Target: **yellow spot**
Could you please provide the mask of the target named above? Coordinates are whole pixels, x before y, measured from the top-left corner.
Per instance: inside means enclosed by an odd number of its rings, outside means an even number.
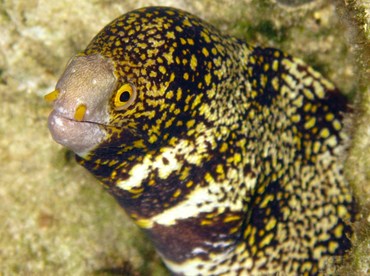
[[[183,76],[184,79],[187,80],[189,79],[189,75],[186,71]]]
[[[305,130],[306,129],[310,129],[311,128],[315,125],[316,121],[315,117],[312,117],[307,121],[306,122],[304,125]]]
[[[265,87],[268,79],[266,75],[261,74],[261,77],[260,82],[262,87]]]
[[[135,219],[139,216],[138,215],[134,213],[129,216],[133,219]]]
[[[193,186],[194,182],[193,181],[189,181],[186,183],[186,187],[189,188],[192,186]]]
[[[139,219],[135,221],[138,226],[142,228],[149,229],[147,228],[151,228],[153,223],[148,219]]]
[[[149,138],[149,142],[152,143],[156,142],[158,139],[159,138],[155,135],[151,135]]]
[[[180,38],[180,41],[182,45],[185,45],[186,44],[186,40],[184,38]]]
[[[279,64],[277,60],[274,60],[272,67],[272,68],[274,71],[278,71],[278,64]]]
[[[206,58],[207,57],[209,56],[209,52],[208,52],[207,48],[203,47],[205,48],[202,48],[202,52]]]
[[[348,213],[347,209],[342,205],[339,205],[337,208],[338,215],[341,217],[346,217],[344,216],[348,214]]]
[[[167,32],[166,35],[167,38],[175,39],[175,37],[174,32],[170,31],[172,32]]]
[[[182,61],[182,62],[185,66],[188,62],[188,60],[184,58]]]
[[[235,153],[234,156],[234,163],[235,165],[239,164],[241,160],[241,156],[240,153]]]
[[[272,82],[271,82],[273,87],[275,91],[278,91],[279,89],[279,79],[276,77],[275,76],[272,80]]]
[[[215,217],[215,213],[209,213],[204,216],[208,219],[211,219]]]
[[[331,137],[327,139],[327,145],[331,146],[332,147],[336,146],[338,142],[336,136],[332,135]]]
[[[211,225],[212,223],[212,221],[208,220],[202,220],[201,223],[201,225]]]
[[[320,132],[320,136],[323,138],[328,138],[330,134],[329,130],[327,128],[323,128]]]
[[[313,105],[311,108],[311,112],[314,113],[316,113],[318,109],[318,106],[317,105]]]
[[[269,202],[273,200],[274,198],[275,197],[271,194],[270,194],[266,196],[265,196],[263,201],[261,202],[260,207],[262,208],[266,208]]]
[[[118,163],[118,161],[116,160],[111,160],[108,165],[109,166],[111,167],[112,166]]]
[[[204,179],[205,179],[207,183],[214,183],[215,182],[211,174],[210,173],[206,173],[204,177]]]
[[[277,222],[278,221],[274,218],[276,217],[271,217],[269,221],[268,222],[265,227],[267,231],[268,231],[274,228]]]
[[[210,85],[211,81],[211,75],[209,72],[205,77],[205,81],[208,87]]]
[[[269,64],[267,63],[265,63],[263,67],[263,68],[265,72],[269,70]]]
[[[334,119],[334,114],[333,113],[329,113],[325,115],[325,119],[330,122],[331,121]]]
[[[225,152],[228,148],[228,144],[227,143],[223,143],[220,149],[221,154],[222,153]]]
[[[191,108],[192,106],[192,110],[193,109],[201,103],[201,100],[203,96],[203,94],[198,94],[200,95],[197,95],[193,102]]]
[[[315,259],[319,259],[324,251],[325,253],[326,251],[326,247],[321,245],[322,246],[317,246],[315,249],[314,247],[313,256]]]
[[[166,93],[166,98],[168,99],[172,99],[174,95],[174,92],[171,90]],[[156,102],[155,100],[154,102]]]
[[[45,95],[44,98],[45,101],[51,103],[55,101],[58,97],[60,93],[61,92],[57,89]]]
[[[313,100],[314,98],[314,94],[308,89],[303,89],[304,96],[305,95],[309,100]]]
[[[266,245],[270,244],[271,241],[273,237],[273,234],[271,233],[266,236],[265,237],[260,243],[259,246],[262,247],[266,246]]]
[[[170,10],[165,12],[170,15],[175,15],[175,12],[174,12]]]
[[[320,99],[323,99],[325,95],[324,87],[318,82],[314,82],[314,86],[313,84],[315,93]]]
[[[296,114],[291,117],[292,122],[295,122],[296,123],[300,121],[301,119],[300,115],[298,114]]]
[[[174,63],[173,58],[174,47],[173,49],[172,47],[168,53],[163,53],[163,57],[167,60],[167,62],[169,65],[173,63]]]
[[[328,248],[330,253],[334,253],[335,251],[338,247],[338,243],[333,241],[331,241],[329,242],[329,246]]]
[[[173,197],[177,198],[178,197],[179,197],[181,193],[181,189],[177,189],[173,195]]]
[[[313,151],[315,154],[319,152],[321,145],[321,143],[317,141],[316,141],[313,146]]]
[[[142,139],[134,141],[133,146],[136,148],[144,148],[145,147],[144,143]]]
[[[341,128],[342,127],[340,122],[338,120],[334,120],[333,123],[332,123],[335,130],[339,131]]]
[[[86,111],[86,105],[82,104],[80,104],[76,109],[74,116],[74,119],[77,121],[82,121],[85,115]]]
[[[302,271],[310,271],[312,267],[312,263],[309,262],[305,262],[300,269]],[[306,275],[310,275],[308,274],[303,274]]]
[[[127,190],[132,194],[141,194],[144,190],[144,188],[139,188],[137,189],[133,189]]]
[[[190,38],[188,38],[187,41],[189,45],[194,45],[194,40]]]
[[[306,103],[304,107],[304,111],[307,112],[310,110],[312,105],[310,104],[312,103]]]
[[[166,68],[164,66],[160,66],[159,69],[159,70],[164,76],[166,73]]]
[[[239,227],[234,227],[230,229],[229,232],[231,234],[236,233],[239,229]]]
[[[220,164],[218,164],[216,168],[216,172],[219,174],[225,175],[224,174],[223,166]]]
[[[244,239],[245,239],[250,235],[252,228],[250,225],[248,225],[243,234]]]
[[[178,102],[181,98],[182,96],[182,89],[180,88],[178,88],[176,98]]]
[[[209,36],[208,37],[208,33],[207,35],[203,30],[201,33],[201,37],[203,37],[206,43],[212,42],[211,41],[211,40]]]
[[[193,119],[191,120],[186,123],[187,128],[190,128],[194,126],[195,124],[195,120]]]
[[[197,60],[194,54],[193,56],[192,54],[190,64],[191,69],[195,71],[197,66]]]
[[[149,46],[145,43],[138,43],[137,46],[144,49],[148,47]]]
[[[171,126],[175,118],[174,117],[170,119],[165,123],[165,128],[167,128]],[[168,134],[167,132],[166,134]]]
[[[187,17],[183,22],[184,27],[185,26],[192,27],[192,25]]]
[[[170,80],[169,81],[170,83],[173,82],[174,78],[175,80],[175,75],[173,72],[170,76]]]
[[[249,241],[248,242],[251,247],[255,242],[255,238],[253,234],[249,237]],[[252,229],[254,230],[254,228]],[[256,231],[252,231],[254,232]]]
[[[142,76],[143,75],[147,75],[147,72],[145,68],[142,68],[141,71]]]
[[[342,224],[338,225],[334,230],[334,234],[336,238],[340,238],[343,234],[343,228],[344,228]]]
[[[234,216],[228,216],[223,220],[225,223],[233,221],[241,219],[240,218],[240,216],[236,215],[232,215]]]
[[[254,245],[251,249],[252,255],[256,255],[257,251],[257,246]]]

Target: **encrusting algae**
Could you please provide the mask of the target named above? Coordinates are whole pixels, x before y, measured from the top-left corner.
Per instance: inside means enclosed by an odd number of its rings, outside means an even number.
[[[331,83],[301,61],[275,49],[255,47],[222,33],[193,15],[173,8],[150,7],[129,12],[110,23],[92,40],[86,49],[71,60],[53,92],[45,97],[54,104],[54,109],[49,118],[49,128],[55,140],[75,152],[77,161],[98,178],[126,211],[151,239],[167,266],[174,274],[195,275],[222,275],[268,273],[305,274],[330,273],[343,254],[350,248],[349,235],[351,231],[348,225],[354,215],[352,195],[348,184],[344,178],[342,161],[347,137],[343,130],[343,116],[347,109],[345,99]]]

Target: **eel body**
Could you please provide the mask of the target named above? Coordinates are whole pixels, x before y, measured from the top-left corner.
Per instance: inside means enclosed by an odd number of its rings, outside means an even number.
[[[343,117],[347,108],[346,101],[333,84],[303,62],[276,49],[256,47],[224,34],[193,15],[173,8],[151,7],[136,10],[123,15],[111,22],[98,33],[85,50],[79,53],[69,62],[54,91],[45,97],[54,104],[48,123],[52,136],[56,141],[75,152],[77,161],[97,177],[136,223],[150,238],[169,269],[176,275],[203,275],[310,274],[331,273],[344,254],[351,247],[349,222],[353,216],[353,200],[350,188],[343,175],[343,158],[347,137],[343,130]]]

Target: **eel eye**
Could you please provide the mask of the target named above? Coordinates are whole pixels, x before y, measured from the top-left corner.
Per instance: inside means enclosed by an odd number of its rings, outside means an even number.
[[[116,110],[122,110],[126,108],[132,104],[136,98],[136,87],[131,84],[127,83],[123,85],[122,85],[117,92],[114,99],[114,105]]]

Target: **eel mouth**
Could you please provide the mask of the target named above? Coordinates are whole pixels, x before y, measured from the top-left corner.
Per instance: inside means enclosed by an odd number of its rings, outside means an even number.
[[[83,120],[78,120],[67,117],[55,110],[53,110],[49,116],[48,121],[48,127],[53,138],[56,142],[68,148],[77,154],[83,156],[95,148],[103,141],[107,134],[105,130],[107,126],[103,124],[91,121]]]

